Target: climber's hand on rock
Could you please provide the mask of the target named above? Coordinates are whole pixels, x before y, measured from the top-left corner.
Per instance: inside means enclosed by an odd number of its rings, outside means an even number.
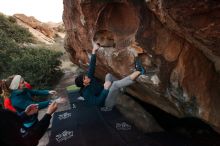
[[[93,47],[92,54],[95,54],[96,52],[100,47],[100,45],[96,43],[93,42]]]

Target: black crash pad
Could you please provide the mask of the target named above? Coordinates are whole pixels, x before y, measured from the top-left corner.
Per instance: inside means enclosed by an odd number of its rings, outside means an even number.
[[[77,92],[71,93],[69,93],[70,102],[72,109],[66,111],[60,112],[55,113],[52,123],[51,134],[48,146],[183,146],[188,144],[185,139],[181,139],[162,133],[150,134],[146,135],[139,131],[135,126],[130,123],[120,114],[118,110],[114,108],[113,110],[109,111],[99,107],[93,106],[88,106],[82,101],[76,100],[79,95]]]

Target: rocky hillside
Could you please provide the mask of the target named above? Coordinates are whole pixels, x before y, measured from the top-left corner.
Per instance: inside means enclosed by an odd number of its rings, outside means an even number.
[[[59,36],[63,38],[64,38],[65,33],[64,32],[64,26],[62,22],[60,23],[51,23],[53,22],[45,23],[41,22],[32,16],[29,17],[23,14],[14,14],[13,17],[16,18],[17,23],[22,26],[28,29],[38,41],[48,44],[52,44],[55,42],[54,39],[55,37]]]
[[[66,45],[66,49],[70,54],[74,63],[86,68],[92,48],[92,41],[100,43],[103,47],[98,52],[97,70],[96,75],[102,79],[108,71],[120,78],[124,77],[132,72],[134,68],[134,62],[135,56],[139,53],[145,68],[148,72],[147,75],[139,79],[137,83],[129,89],[129,93],[145,102],[152,104],[169,113],[178,117],[186,117],[190,116],[199,118],[213,126],[216,130],[220,130],[220,78],[219,74],[220,70],[220,1],[216,0],[118,0],[96,0],[64,0],[64,10],[63,19],[67,32]]]

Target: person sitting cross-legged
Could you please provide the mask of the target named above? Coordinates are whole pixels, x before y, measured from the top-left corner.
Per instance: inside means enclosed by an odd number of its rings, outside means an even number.
[[[109,74],[106,75],[104,85],[103,85],[99,82],[97,80],[94,76],[96,65],[96,53],[100,46],[96,44],[94,44],[90,61],[88,73],[86,74],[82,74],[76,77],[75,82],[76,86],[81,87],[80,91],[82,96],[85,98],[85,102],[91,105],[103,106],[104,105],[106,107],[111,108],[115,105],[116,99],[120,92],[120,88],[128,86],[134,83],[136,78],[142,73],[139,71],[134,71],[133,73],[126,77],[120,80],[117,80],[113,75]]]

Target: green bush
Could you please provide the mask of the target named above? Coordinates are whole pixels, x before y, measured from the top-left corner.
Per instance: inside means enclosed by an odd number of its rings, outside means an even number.
[[[12,21],[10,17],[8,18],[1,14],[0,15],[0,31],[1,29],[3,34],[4,32],[5,37],[10,41],[14,41],[18,43],[33,42],[33,37],[32,35],[27,29],[20,26],[15,23],[11,22]]]
[[[19,26],[13,22],[12,18],[8,18],[0,14],[0,79],[6,78],[11,75],[15,74],[19,74],[23,76],[32,86],[39,88],[47,88],[52,86],[62,76],[62,72],[59,67],[61,63],[59,59],[63,54],[60,52],[54,51],[44,48],[28,47],[24,48],[22,43],[28,43],[33,42],[33,38],[29,31]]]
[[[9,16],[8,19],[10,22],[15,23],[16,23],[16,18],[12,16]]]
[[[25,77],[25,81],[26,80],[32,85],[39,88],[46,88],[50,87],[57,82],[62,75],[62,72],[59,67],[61,65],[61,61],[58,58],[62,56],[62,53],[60,52],[51,51],[47,49],[39,48],[25,48],[20,50],[21,52],[22,53],[17,56],[13,57],[11,62],[10,65],[10,74],[19,74]]]
[[[58,81],[63,74],[60,68],[58,67],[61,65],[61,61],[59,59],[62,55],[62,53],[42,48],[20,48],[18,49],[5,49],[5,51],[0,50],[0,59],[1,57],[0,66],[0,71],[1,69],[0,75],[1,79],[6,78],[11,75],[15,74],[19,74],[23,76],[31,85],[37,88],[49,88]]]

